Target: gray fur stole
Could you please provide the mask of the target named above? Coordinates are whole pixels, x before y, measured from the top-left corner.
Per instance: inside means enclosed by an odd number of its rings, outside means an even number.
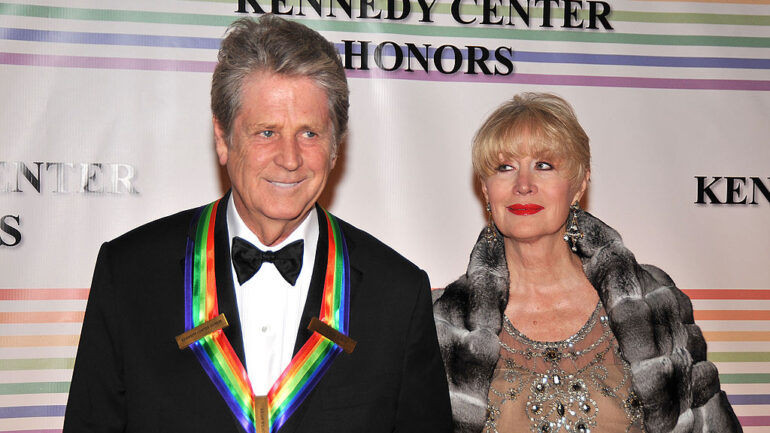
[[[578,225],[586,235],[576,243],[584,271],[603,303],[623,357],[630,364],[632,373],[632,388],[643,405],[645,429],[649,433],[720,433],[743,432],[720,384],[716,367],[706,359],[706,344],[699,327],[694,322],[691,302],[665,272],[653,266],[637,264],[633,254],[623,245],[620,234],[587,212],[578,211]],[[434,313],[442,356],[447,373],[456,432],[480,432],[486,419],[487,399],[492,376],[500,351],[498,335],[502,326],[502,317],[508,301],[509,277],[502,241],[486,242],[482,232],[471,253],[467,273],[442,290],[434,290]]]

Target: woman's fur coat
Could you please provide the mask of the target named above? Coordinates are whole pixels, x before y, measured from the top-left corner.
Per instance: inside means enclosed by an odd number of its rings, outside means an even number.
[[[585,235],[577,244],[577,252],[583,263],[584,272],[597,292],[608,314],[611,328],[617,340],[623,357],[631,365],[633,389],[643,405],[645,429],[649,433],[669,432],[718,433],[741,432],[741,427],[720,385],[716,367],[706,359],[706,344],[698,326],[694,324],[692,307],[689,298],[676,287],[668,275],[656,267],[638,264],[630,251],[626,249],[616,231],[588,213],[579,210],[578,225]],[[509,278],[501,234],[497,232],[497,241],[487,242],[482,232],[471,254],[467,273],[445,289],[434,291],[434,312],[443,360],[446,368],[456,432],[480,432],[486,419],[487,397],[493,372],[500,354],[499,335],[508,298]],[[523,425],[521,431],[529,430]]]

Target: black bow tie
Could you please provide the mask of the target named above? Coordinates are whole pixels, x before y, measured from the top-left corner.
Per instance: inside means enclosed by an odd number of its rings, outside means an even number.
[[[239,284],[242,284],[249,280],[260,268],[263,262],[272,262],[286,281],[293,286],[298,278],[302,265],[304,241],[300,240],[294,241],[278,251],[269,251],[263,252],[247,241],[239,237],[234,237],[232,247],[232,258]]]

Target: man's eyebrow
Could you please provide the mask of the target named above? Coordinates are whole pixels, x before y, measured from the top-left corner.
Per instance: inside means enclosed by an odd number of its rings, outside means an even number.
[[[323,123],[315,124],[308,123],[304,123],[299,126],[299,129],[304,130],[308,130],[321,131],[330,129],[329,126]]]
[[[270,122],[253,122],[245,125],[244,124],[244,128],[247,134],[251,134],[265,130],[270,129],[277,129],[277,124]]]

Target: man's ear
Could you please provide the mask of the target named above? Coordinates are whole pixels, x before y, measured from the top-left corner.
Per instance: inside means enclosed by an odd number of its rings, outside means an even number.
[[[228,152],[229,152],[227,140],[222,127],[218,119],[214,116],[212,116],[212,120],[214,129],[215,146],[215,150],[217,154],[220,165],[225,166],[228,160]]]

